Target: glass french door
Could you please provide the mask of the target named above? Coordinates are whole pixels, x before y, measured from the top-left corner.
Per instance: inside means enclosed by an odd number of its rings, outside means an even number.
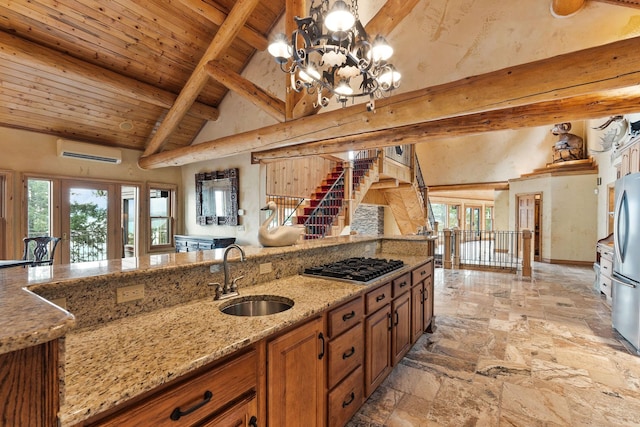
[[[63,243],[61,252],[63,263],[72,263],[103,260],[119,257],[115,248],[122,247],[121,238],[115,231],[116,215],[120,207],[120,200],[116,198],[114,185],[98,183],[73,181],[64,181],[61,186],[61,228]]]

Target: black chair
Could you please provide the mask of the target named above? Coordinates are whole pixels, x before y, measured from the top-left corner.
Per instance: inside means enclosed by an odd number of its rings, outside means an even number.
[[[28,260],[33,261],[28,265],[32,266],[45,265],[51,265],[53,264],[55,252],[57,245],[61,239],[56,237],[42,236],[44,237],[27,237],[23,239],[24,247],[23,260]]]

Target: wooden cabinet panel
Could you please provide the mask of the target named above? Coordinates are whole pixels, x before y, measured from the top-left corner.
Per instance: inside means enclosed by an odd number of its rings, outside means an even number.
[[[410,293],[405,293],[393,300],[392,307],[392,320],[393,324],[392,333],[392,365],[396,365],[408,351],[411,345],[411,314]]]
[[[423,331],[428,332],[433,332],[433,323],[434,301],[434,287],[433,274],[424,281],[423,300]]]
[[[347,332],[332,340],[328,344],[328,388],[331,389],[339,382],[350,372],[363,363],[364,357],[364,340],[363,325],[360,323]]]
[[[0,425],[7,426],[43,426],[47,427],[57,425],[57,416],[59,401],[58,368],[58,340],[53,341],[0,355]]]
[[[365,325],[365,397],[368,397],[381,383],[390,371],[392,366],[390,350],[391,346],[391,307],[388,305],[366,318]]]
[[[391,283],[387,283],[373,290],[368,292],[365,296],[365,310],[366,314],[372,313],[390,302],[392,297],[391,292],[392,290]]]
[[[352,301],[332,310],[328,314],[328,334],[329,338],[335,337],[360,322],[364,314],[364,305],[362,297],[358,297]]]
[[[325,351],[324,322],[323,318],[316,318],[269,342],[267,346],[268,420],[268,426],[288,427],[305,426],[311,427],[324,425],[325,408]]]
[[[424,323],[423,317],[424,313],[423,306],[424,303],[423,298],[424,286],[422,282],[419,282],[418,284],[412,287],[411,296],[411,343],[415,343],[417,340],[423,333]]]
[[[363,385],[363,369],[361,365],[358,369],[353,372],[339,385],[329,393],[328,400],[328,423],[329,427],[343,427],[364,402]]]
[[[409,290],[411,286],[411,273],[407,273],[397,278],[392,281],[393,291],[393,296],[394,298],[401,294],[401,293],[405,292]]]
[[[128,407],[108,418],[99,421],[91,425],[102,426],[140,425],[167,426],[194,426],[223,409],[226,405],[250,391],[256,392],[257,378],[257,354],[256,350],[251,351],[199,375],[180,382],[134,405]]]

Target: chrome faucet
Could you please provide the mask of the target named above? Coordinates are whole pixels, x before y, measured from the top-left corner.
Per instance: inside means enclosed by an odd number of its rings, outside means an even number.
[[[225,249],[223,257],[224,281],[224,287],[219,283],[210,284],[216,286],[215,295],[214,299],[217,300],[239,295],[237,285],[237,281],[244,277],[243,275],[231,280],[231,285],[229,282],[230,276],[228,262],[227,260],[230,250],[236,248],[240,253],[240,261],[245,262],[245,254],[242,248],[236,244],[231,244]]]

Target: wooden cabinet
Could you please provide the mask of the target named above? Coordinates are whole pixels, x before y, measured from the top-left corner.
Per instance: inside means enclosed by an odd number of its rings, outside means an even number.
[[[328,390],[327,403],[327,422],[330,427],[342,427],[355,413],[364,401],[364,333],[362,320],[364,313],[363,297],[358,297],[352,301],[330,311],[328,317],[330,339],[328,346],[327,386]]]
[[[618,157],[619,161],[616,162],[617,178],[620,178],[626,175],[640,172],[640,138],[635,138],[617,150],[613,155]]]
[[[434,295],[433,279],[434,269],[434,264],[432,258],[428,261],[412,271],[412,280],[413,290],[417,287],[421,288],[422,300],[421,306],[422,308],[422,313],[415,315],[420,317],[420,321],[414,317],[412,320],[413,330],[414,334],[418,334],[417,329],[417,324],[421,322],[422,324],[420,334],[425,331],[431,332],[432,326],[434,303],[433,295]],[[411,340],[414,342],[420,337],[414,335]],[[417,308],[413,308],[417,311]]]
[[[268,342],[267,347],[267,382],[268,386],[267,399],[268,425],[283,427],[308,426],[325,426],[325,367],[326,341],[324,329],[324,319],[320,317],[310,321]]]
[[[365,397],[370,396],[373,391],[380,385],[392,369],[391,352],[390,354],[391,342],[391,310],[390,303],[386,305],[366,317],[365,325]]]
[[[199,425],[199,427],[218,427],[222,426],[245,427],[258,427],[258,417],[254,414],[257,414],[257,399],[255,393],[250,393],[237,402],[230,408],[219,415]]]
[[[256,350],[253,349],[220,365],[207,369],[187,379],[173,383],[161,391],[154,393],[135,404],[129,405],[110,416],[91,424],[95,426],[118,426],[127,425],[172,426],[221,425],[213,423],[213,420],[233,418],[245,420],[243,425],[249,426],[251,417],[257,417],[255,398],[256,394],[258,358]]]
[[[46,343],[7,353],[0,354],[0,423],[4,426],[42,426],[47,427],[57,425],[57,416],[59,399],[58,368],[58,341],[54,340]]]
[[[411,287],[411,343],[415,343],[422,334],[424,329],[424,299],[423,295],[424,291],[424,287],[421,282]]]
[[[404,357],[411,347],[411,304],[409,292],[405,292],[393,300],[392,305],[392,357],[391,355],[392,366],[394,366]]]

